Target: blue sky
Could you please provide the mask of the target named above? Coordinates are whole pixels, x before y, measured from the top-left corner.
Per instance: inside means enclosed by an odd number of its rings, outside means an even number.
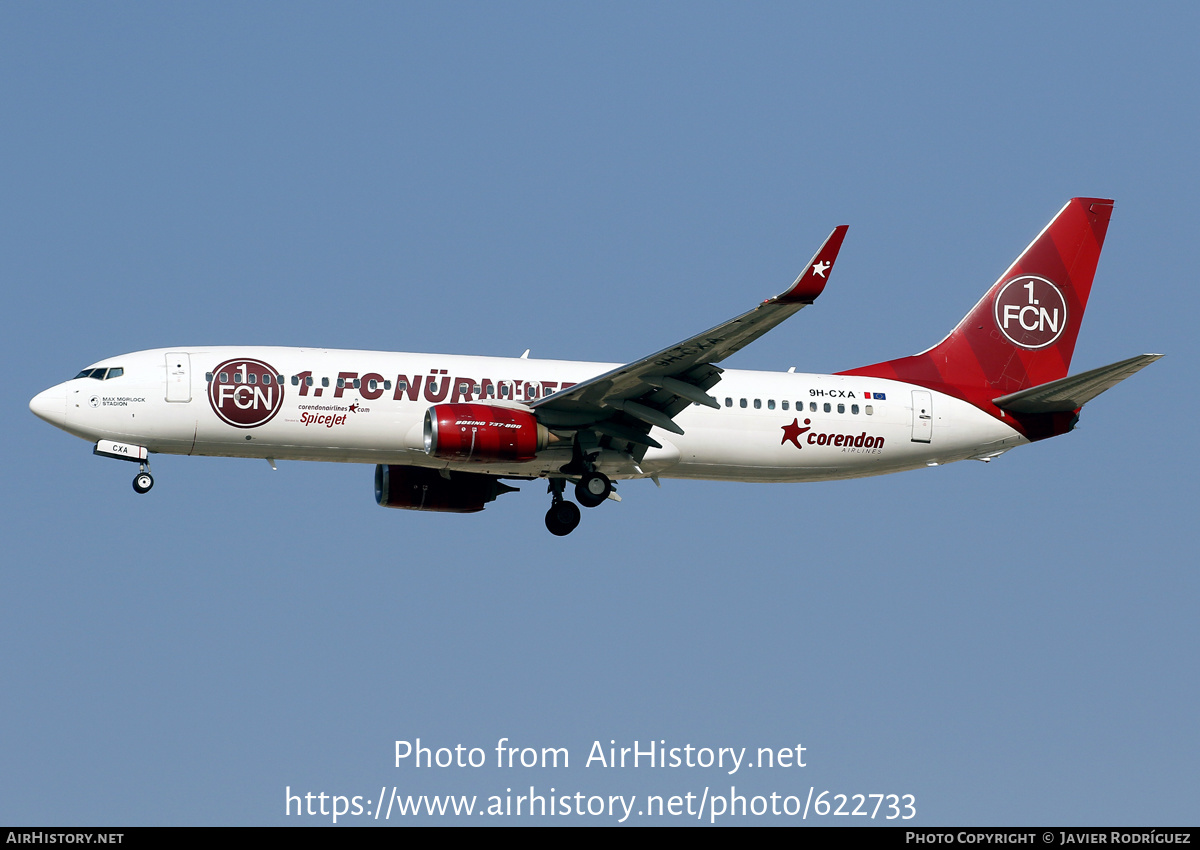
[[[1136,10],[1117,4],[920,5],[518,4],[5,5],[0,11],[0,239],[5,297],[0,344],[9,372],[3,585],[6,616],[0,619],[0,821],[58,825],[326,823],[285,816],[285,790],[377,797],[382,786],[417,794],[581,793],[668,796],[736,785],[740,794],[913,793],[920,824],[1158,825],[1195,823],[1197,594],[1194,462],[1198,68],[1195,6],[1167,3]],[[159,457],[153,494],[135,496],[127,469],[29,414],[28,398],[103,356],[162,346],[246,343],[630,361],[739,313],[786,286],[834,224],[851,225],[833,282],[816,305],[726,362],[732,368],[832,371],[916,352],[939,340],[1072,195],[1112,196],[1117,203],[1074,361],[1076,372],[1149,351],[1168,356],[1087,407],[1077,432],[979,463],[818,486],[635,482],[563,540],[544,532],[545,495],[533,484],[470,517],[378,509],[369,467]],[[807,749],[803,770],[609,769],[583,766],[593,742]],[[568,747],[572,766],[555,770],[394,768],[395,740],[438,745]]]

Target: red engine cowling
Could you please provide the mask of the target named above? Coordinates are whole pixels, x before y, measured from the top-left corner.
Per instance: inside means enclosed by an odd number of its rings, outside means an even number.
[[[485,505],[501,494],[518,490],[492,476],[473,473],[451,472],[448,479],[437,470],[399,465],[376,465],[375,490],[377,504],[385,507],[418,510],[465,513],[483,510]]]
[[[534,459],[537,452],[545,448],[550,440],[549,432],[530,411],[485,404],[456,403],[436,405],[427,410],[424,425],[424,445],[426,454],[445,460],[488,462],[493,461],[522,462]]]

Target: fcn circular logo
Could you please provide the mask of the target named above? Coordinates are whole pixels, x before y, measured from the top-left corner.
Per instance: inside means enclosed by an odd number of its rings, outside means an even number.
[[[1022,275],[1007,282],[1000,289],[994,301],[994,317],[999,329],[1009,341],[1020,347],[1028,349],[1039,349],[1053,344],[1064,331],[1068,320],[1066,300],[1060,289],[1052,282],[1044,278],[1031,275]]]
[[[262,361],[251,359],[234,359],[222,363],[214,369],[208,387],[208,400],[216,415],[224,422],[238,428],[251,428],[263,425],[274,417],[282,406],[284,391],[282,376],[269,365]]]

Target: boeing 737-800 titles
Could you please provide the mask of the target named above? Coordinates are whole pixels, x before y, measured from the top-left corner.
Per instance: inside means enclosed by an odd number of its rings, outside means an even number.
[[[316,460],[375,464],[375,496],[382,507],[472,513],[513,488],[504,481],[545,479],[552,498],[545,525],[558,536],[577,527],[581,510],[564,496],[569,483],[579,504],[590,508],[617,497],[614,480],[667,477],[756,482],[806,482],[876,475],[967,459],[989,460],[1016,446],[1071,431],[1084,404],[1162,355],[1145,354],[1067,378],[1069,367],[1112,209],[1112,200],[1077,198],[1070,200],[945,339],[920,354],[827,375],[722,369],[717,364],[811,303],[824,291],[848,228],[836,227],[789,289],[744,314],[629,365],[533,359],[249,346],[181,346],[107,358],[31,399],[35,415],[96,445],[93,453],[140,464],[132,486],[140,494],[151,489],[150,454],[163,453],[285,460]]]

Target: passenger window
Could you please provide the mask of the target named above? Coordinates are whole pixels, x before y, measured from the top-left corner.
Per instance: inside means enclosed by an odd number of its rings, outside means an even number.
[[[851,410],[852,414],[856,415],[859,414],[859,405],[855,404],[851,406]]]
[[[742,409],[743,407],[743,409],[747,407],[747,399],[745,398],[741,398],[739,404]]]
[[[299,386],[299,377],[295,375],[292,375],[290,381],[293,386]]]
[[[264,374],[262,377],[262,383],[265,385],[270,385],[272,382],[272,376],[269,374]]]
[[[789,401],[785,400],[781,401],[782,410],[789,410]]]
[[[224,384],[225,383],[229,383],[229,378],[228,373],[222,371],[219,375],[219,382]]]
[[[345,382],[343,378],[339,377],[336,382],[336,386],[339,388],[345,388]]]
[[[767,405],[769,410],[774,410],[776,406],[775,399],[769,399]]]
[[[472,393],[476,395],[481,395],[482,389],[480,385],[476,384],[472,386]]]
[[[731,397],[726,397],[725,400],[725,406],[728,407],[732,407],[733,405],[733,401]]]
[[[247,373],[247,383],[252,384],[256,384],[257,379],[257,375],[254,373]]]
[[[280,375],[276,375],[276,379],[277,383],[281,386],[285,384],[285,376],[281,374]]]
[[[373,391],[377,389],[377,382],[374,378],[368,381],[368,390]]]
[[[753,403],[754,409],[761,409],[762,405],[761,399],[756,398]]]
[[[817,412],[817,402],[810,402],[809,409],[810,407],[810,412]],[[828,410],[828,405],[826,405],[826,410]],[[802,407],[802,405],[799,406]]]
[[[355,378],[353,381],[353,385],[355,389],[361,388],[361,379]]]
[[[234,380],[234,384],[242,384],[242,374],[239,372],[233,372]]]
[[[406,381],[400,380],[397,384],[397,392],[400,393],[407,391],[408,386]]]
[[[508,398],[509,394],[509,385],[505,384],[501,385],[500,392],[500,398]]]
[[[391,388],[391,381],[389,380],[385,380],[384,383],[384,389],[386,390],[390,390]]]
[[[214,377],[212,372],[206,372],[205,379],[207,383],[211,383]]]
[[[460,394],[465,395],[469,393],[470,386],[465,382],[461,382],[458,388]]]
[[[866,415],[873,415],[873,406],[871,405],[866,405],[865,407],[865,411]]]
[[[823,406],[823,409],[825,413],[830,413],[831,411],[831,407],[830,403],[826,402]]]
[[[314,384],[314,380],[312,376],[307,376],[305,379],[305,383],[308,387],[312,387]]]
[[[321,384],[323,388],[329,388],[329,378],[324,376],[321,380]]]
[[[837,406],[837,411],[840,415],[845,413],[845,405],[841,403],[840,402]]]

